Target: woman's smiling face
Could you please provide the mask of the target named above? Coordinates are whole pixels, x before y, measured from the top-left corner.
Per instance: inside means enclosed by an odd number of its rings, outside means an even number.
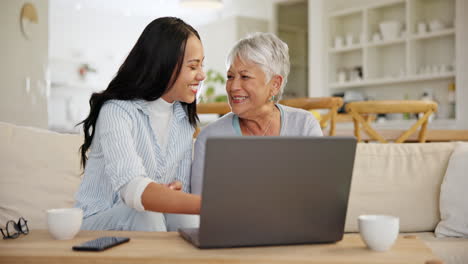
[[[199,83],[205,79],[205,74],[202,67],[203,66],[204,54],[203,47],[200,40],[196,36],[192,35],[187,39],[184,56],[184,60],[178,77],[173,86],[161,97],[168,102],[178,101],[188,103],[194,102],[198,88]]]
[[[267,82],[266,75],[260,66],[252,62],[236,57],[228,70],[227,75],[226,89],[232,111],[240,117],[247,117],[261,112],[263,108],[267,107],[271,97],[277,94],[278,90],[275,88],[277,85],[275,78]]]

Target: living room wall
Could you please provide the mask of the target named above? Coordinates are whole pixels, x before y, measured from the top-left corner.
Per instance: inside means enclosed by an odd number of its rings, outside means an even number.
[[[2,42],[0,40],[0,79],[2,82],[0,88],[0,121],[9,122],[15,124],[47,128],[48,124],[47,103],[47,91],[45,83],[46,66],[48,59],[48,11],[49,1],[39,0],[28,0],[27,2],[33,4],[37,11],[38,23],[30,25],[30,36],[27,40],[21,32],[20,21],[21,8],[26,1],[7,0],[0,2],[0,29]]]
[[[155,1],[147,0],[129,2],[125,0],[109,0],[114,4],[110,7],[103,4],[108,1],[75,1],[49,0],[49,64],[51,76],[51,91],[48,103],[49,109],[49,129],[56,131],[77,133],[80,129],[76,124],[85,118],[89,110],[89,97],[91,93],[105,89],[146,25],[154,19],[161,16],[178,16],[196,28],[201,35],[205,50],[205,69],[215,69],[225,75],[226,71],[224,63],[228,51],[232,45],[240,36],[239,31],[261,22],[271,20],[273,1],[269,0],[259,0],[255,1],[245,0],[226,1],[223,9],[185,9],[179,6],[178,1],[168,0]],[[96,71],[82,76],[78,75],[78,70],[83,64],[87,64]],[[223,93],[225,89],[222,86],[219,93]],[[265,31],[256,27],[254,31]]]

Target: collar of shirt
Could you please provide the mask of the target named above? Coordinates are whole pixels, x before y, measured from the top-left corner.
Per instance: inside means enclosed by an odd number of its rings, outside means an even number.
[[[176,100],[173,104],[174,110],[174,115],[176,119],[180,120],[184,118],[187,118],[187,114],[184,108],[180,102]],[[145,115],[150,116],[151,109],[150,106],[151,101],[141,100],[135,100],[134,102],[137,108],[141,110]]]
[[[156,99],[158,100],[148,102],[148,107],[153,114],[158,115],[167,115],[172,114],[172,110],[175,102],[170,103],[166,101],[162,98]]]

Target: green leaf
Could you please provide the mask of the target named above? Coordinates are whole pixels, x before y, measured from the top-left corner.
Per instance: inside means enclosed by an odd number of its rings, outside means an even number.
[[[228,100],[228,99],[227,95],[219,95],[215,97],[214,101],[217,102],[227,102]]]
[[[210,96],[214,95],[215,91],[215,88],[212,86],[208,86],[205,93],[207,95],[205,96]]]

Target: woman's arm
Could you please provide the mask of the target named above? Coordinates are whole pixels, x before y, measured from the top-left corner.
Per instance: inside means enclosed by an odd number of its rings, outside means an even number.
[[[108,179],[114,192],[119,192],[121,188],[136,177],[146,177],[147,175],[143,162],[136,150],[133,138],[133,130],[139,128],[134,126],[132,115],[124,106],[117,102],[109,101],[102,106],[96,125],[96,130],[95,141],[98,137],[100,143],[104,160],[105,175]]]
[[[305,122],[302,122],[305,124],[304,129],[305,135],[310,136],[323,136],[323,133],[320,124],[312,113],[308,113],[310,114],[306,115],[306,118]]]
[[[132,129],[139,129],[133,127],[132,118],[129,112],[116,103],[107,103],[102,107],[98,120],[96,133],[99,136],[105,162],[106,174],[109,178],[112,188],[115,192],[119,192],[123,187],[137,177],[146,177],[146,172],[141,158],[136,151],[132,135]],[[180,189],[181,186],[167,186],[151,182],[145,188],[141,196],[141,202],[145,210],[168,213],[173,213],[198,214],[200,209],[200,197],[194,196],[178,191],[171,189]]]
[[[142,204],[145,209],[151,211],[167,213],[194,214],[199,214],[201,206],[201,197],[197,195],[190,194],[175,190],[162,184],[151,182],[153,183],[148,184],[141,197]]]

